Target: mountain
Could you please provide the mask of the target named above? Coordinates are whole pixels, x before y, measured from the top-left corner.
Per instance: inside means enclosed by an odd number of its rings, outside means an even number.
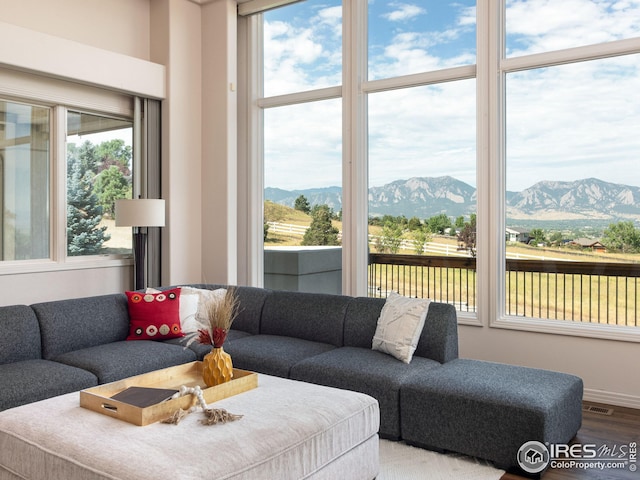
[[[507,214],[508,219],[565,220],[585,219],[620,220],[640,220],[640,187],[610,183],[594,178],[572,181],[541,181],[520,192],[506,192]],[[382,186],[369,188],[369,211],[371,216],[394,215],[404,215],[408,217],[428,218],[445,212],[449,217],[467,216],[476,211],[476,188],[449,176],[438,177],[417,177],[406,180],[397,180]],[[293,207],[296,198],[303,194],[311,205],[327,203],[335,212],[341,210],[341,187],[315,189],[289,191],[273,188],[265,188],[265,199]]]
[[[380,187],[370,187],[369,192],[369,212],[371,216],[381,216],[385,214],[397,216],[403,214],[408,217],[428,218],[441,213],[456,217],[463,215],[468,215],[475,212],[476,198],[475,188],[450,176],[427,178],[423,177],[404,180],[398,180]]]
[[[335,186],[331,187],[289,191],[271,187],[265,188],[264,195],[265,200],[269,200],[280,204],[288,206],[293,208],[296,200],[300,195],[304,195],[311,206],[326,204],[335,212],[341,211],[342,205],[342,191],[341,187]]]
[[[640,188],[625,185],[609,183],[595,178],[589,178],[581,180],[564,182],[556,181],[541,181],[526,189],[509,197],[507,204],[507,214],[509,218],[575,219],[623,219],[640,218]]]

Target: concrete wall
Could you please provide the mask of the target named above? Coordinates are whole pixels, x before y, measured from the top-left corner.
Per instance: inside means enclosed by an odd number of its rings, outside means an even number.
[[[342,247],[272,247],[264,250],[264,286],[271,289],[293,291],[338,294],[342,294]]]

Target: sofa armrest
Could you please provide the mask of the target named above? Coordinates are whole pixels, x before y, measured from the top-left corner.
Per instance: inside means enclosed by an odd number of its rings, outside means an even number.
[[[458,358],[458,337],[457,314],[453,305],[432,301],[429,308],[425,323],[415,354],[424,357],[443,363]]]

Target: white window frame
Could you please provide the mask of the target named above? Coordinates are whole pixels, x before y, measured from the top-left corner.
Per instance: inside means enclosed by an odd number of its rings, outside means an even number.
[[[67,255],[66,234],[66,136],[67,110],[73,110],[131,120],[134,126],[134,135],[140,124],[136,117],[134,105],[136,101],[133,96],[101,88],[80,85],[30,73],[0,68],[0,97],[11,99],[19,102],[39,104],[51,108],[51,146],[49,150],[49,188],[50,210],[49,214],[50,236],[49,258],[39,259],[0,261],[0,275],[20,274],[124,266],[131,264],[132,255],[91,255],[74,257]]]
[[[343,294],[367,296],[367,179],[366,94],[374,92],[472,78],[476,78],[477,182],[477,315],[458,312],[459,323],[479,326],[627,341],[640,342],[640,328],[581,323],[531,318],[517,318],[505,315],[505,268],[506,248],[504,240],[505,222],[505,137],[504,78],[507,73],[527,68],[547,66],[640,52],[640,38],[512,58],[503,58],[504,1],[477,0],[477,26],[476,65],[358,83],[359,79],[366,78],[366,16],[367,0],[343,0],[343,85],[334,87],[262,98],[262,67],[261,62],[262,16],[239,18],[239,78],[247,78],[247,85],[240,84],[239,139],[239,165],[246,181],[239,185],[239,195],[246,207],[240,210],[246,217],[240,223],[239,238],[247,238],[247,244],[238,247],[247,253],[239,269],[245,282],[255,286],[263,286],[263,180],[262,109],[340,97],[343,101]]]

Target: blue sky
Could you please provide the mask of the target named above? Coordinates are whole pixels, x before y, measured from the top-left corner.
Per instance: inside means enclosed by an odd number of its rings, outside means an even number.
[[[640,54],[514,74],[507,76],[507,189],[519,191],[541,180],[570,180],[593,177],[617,183],[640,185],[640,169],[635,167],[640,158]],[[420,176],[450,175],[475,186],[475,81],[467,81],[374,94],[369,97],[369,184],[374,187],[398,179]],[[465,65],[475,64],[475,1],[396,1],[369,0],[369,80]],[[341,84],[341,2],[334,0],[309,0],[265,14],[265,97]],[[265,110],[265,186],[295,189],[341,185],[341,125],[340,100],[329,101]],[[640,0],[508,0],[506,10],[507,33],[507,56],[516,56],[640,36]]]

